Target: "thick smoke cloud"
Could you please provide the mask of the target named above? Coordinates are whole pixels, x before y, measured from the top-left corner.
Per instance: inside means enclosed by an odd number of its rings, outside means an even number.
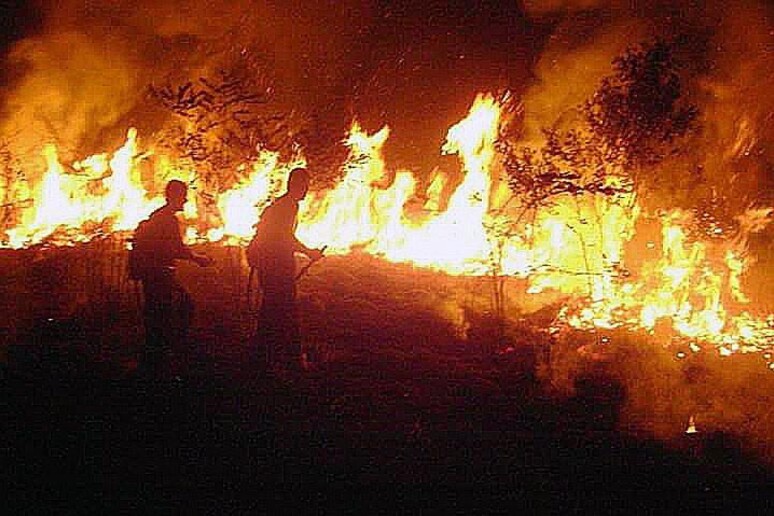
[[[273,2],[242,0],[227,3],[208,0],[130,0],[66,1],[32,3],[15,13],[23,17],[10,31],[27,37],[5,40],[1,134],[14,142],[15,150],[28,159],[38,159],[42,143],[56,142],[65,160],[99,150],[123,137],[129,124],[154,129],[162,115],[147,98],[147,85],[199,77],[228,66],[235,60],[247,59],[269,78],[277,110],[302,112],[328,133],[334,146],[354,116],[372,131],[387,123],[394,128],[387,149],[388,163],[425,172],[437,164],[438,150],[448,127],[463,116],[476,92],[509,89],[524,101],[526,141],[539,140],[541,128],[564,123],[578,114],[574,111],[610,72],[610,61],[627,47],[658,36],[675,39],[684,68],[686,90],[703,111],[703,137],[693,159],[701,163],[712,183],[719,187],[733,177],[742,193],[761,186],[770,174],[772,117],[771,95],[772,7],[761,2],[644,2],[633,3],[610,0],[530,1],[503,4],[391,1],[307,1]]]
[[[768,93],[774,89],[774,76],[770,73],[774,60],[774,10],[770,4],[740,3],[728,8],[712,41],[711,54],[712,70],[699,81],[698,88],[703,95],[702,104],[705,116],[706,152],[706,172],[712,183],[738,204],[774,203],[774,193],[771,188],[774,183],[774,144],[774,97]]]
[[[154,116],[146,107],[148,85],[197,78],[218,69],[228,68],[230,61],[250,55],[275,86],[275,101],[288,109],[315,110],[329,102],[353,63],[347,61],[354,37],[370,22],[369,3],[287,2],[279,4],[259,2],[166,1],[112,1],[95,2],[44,2],[40,7],[43,17],[42,30],[12,45],[6,59],[6,68],[21,70],[4,100],[2,134],[11,135],[18,150],[31,157],[42,142],[54,142],[66,156],[96,150],[104,136],[120,137],[128,123],[147,123],[144,115]]]
[[[768,72],[774,61],[774,26],[772,22],[772,6],[761,2],[738,2],[731,5],[721,2],[687,3],[655,2],[633,6],[612,2],[579,1],[525,2],[526,11],[536,20],[552,19],[556,24],[534,68],[535,81],[523,94],[525,113],[525,143],[541,141],[540,129],[572,122],[579,115],[576,109],[611,71],[610,61],[628,47],[659,37],[673,42],[681,73],[685,97],[701,110],[701,133],[684,148],[684,157],[659,170],[665,184],[686,185],[685,176],[698,173],[701,188],[687,197],[679,192],[660,201],[665,205],[724,195],[731,211],[738,212],[754,204],[771,203],[771,186],[772,97],[765,93],[774,87],[772,75]]]
[[[612,59],[621,54],[628,46],[645,35],[646,31],[641,22],[635,19],[603,20],[596,16],[572,15],[557,25],[533,70],[535,80],[522,96],[525,111],[524,130],[524,141],[530,143],[542,140],[541,129],[574,122],[579,116],[577,108],[594,93],[602,77],[610,73]]]
[[[95,134],[119,121],[136,100],[141,87],[139,77],[130,61],[120,54],[93,44],[86,36],[75,32],[61,32],[44,38],[34,38],[23,41],[11,52],[10,63],[28,70],[17,86],[6,98],[6,119],[3,126],[3,133],[10,136],[24,156],[34,155],[42,143],[56,143],[63,152],[75,151],[86,135]]]
[[[341,139],[351,119],[357,117],[372,131],[388,123],[395,129],[390,142],[392,157],[416,163],[428,156],[436,156],[448,126],[463,116],[477,91],[498,88],[520,88],[529,78],[529,63],[547,33],[545,27],[529,27],[516,4],[502,6],[437,2],[349,2],[303,1],[275,3],[243,0],[236,2],[191,1],[110,0],[97,2],[45,2],[41,3],[42,28],[12,47],[6,60],[8,67],[26,70],[5,97],[3,133],[19,134],[31,149],[36,141],[56,141],[65,156],[98,150],[103,138],[119,139],[128,124],[149,124],[156,115],[146,107],[145,86],[172,78],[198,78],[240,56],[249,55],[271,79],[277,108],[306,114],[331,135],[331,145]],[[90,84],[88,95],[69,95],[86,81]]]

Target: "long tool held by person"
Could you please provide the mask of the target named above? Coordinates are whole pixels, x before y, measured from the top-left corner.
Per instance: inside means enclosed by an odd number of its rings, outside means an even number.
[[[300,280],[308,271],[311,267],[313,265],[324,257],[324,254],[328,246],[327,245],[320,248],[320,253],[319,258],[310,260],[305,266],[300,269],[296,275],[295,280],[296,282]]]

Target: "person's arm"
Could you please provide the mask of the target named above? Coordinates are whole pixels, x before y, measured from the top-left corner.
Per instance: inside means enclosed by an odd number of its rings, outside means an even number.
[[[191,249],[183,243],[180,227],[176,217],[172,216],[170,220],[169,228],[170,238],[169,238],[173,259],[180,259],[189,260],[193,259],[193,253]]]
[[[292,236],[292,244],[293,252],[308,255],[315,250],[310,248],[309,248],[296,238],[294,233]]]
[[[303,254],[313,261],[316,261],[322,258],[322,250],[310,248],[297,239],[295,232],[297,224],[297,207],[291,219],[292,225],[290,233],[293,252]]]
[[[299,241],[294,237],[294,252],[300,253],[306,255],[311,261],[316,261],[322,258],[323,254],[323,250],[319,249],[309,248]]]
[[[212,263],[212,259],[205,255],[196,253],[188,246],[183,242],[180,230],[179,223],[174,223],[174,237],[172,240],[174,247],[174,257],[177,259],[182,259],[192,261],[201,266],[208,266]]]

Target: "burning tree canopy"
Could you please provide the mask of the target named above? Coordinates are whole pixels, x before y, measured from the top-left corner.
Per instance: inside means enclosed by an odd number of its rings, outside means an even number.
[[[526,200],[525,209],[530,210],[550,202],[554,196],[563,195],[601,194],[611,197],[632,193],[635,185],[641,190],[653,189],[658,180],[641,175],[641,168],[656,165],[668,155],[679,151],[679,144],[676,140],[694,128],[698,113],[697,107],[692,105],[678,106],[682,93],[669,44],[662,40],[651,44],[629,49],[613,61],[614,74],[605,78],[589,100],[577,108],[579,116],[574,126],[568,129],[543,127],[544,141],[538,149],[531,145],[519,146],[519,140],[507,137],[500,139],[499,148],[503,154],[510,187],[518,197]]]
[[[662,39],[639,48],[633,48],[613,61],[615,75],[605,78],[599,88],[585,106],[586,119],[592,133],[596,135],[606,152],[606,160],[619,162],[629,170],[658,163],[671,151],[675,151],[675,139],[684,136],[694,127],[699,113],[697,107],[689,104],[685,106],[684,95],[670,44]]]

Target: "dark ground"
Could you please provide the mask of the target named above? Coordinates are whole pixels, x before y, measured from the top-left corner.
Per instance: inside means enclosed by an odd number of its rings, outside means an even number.
[[[160,382],[105,375],[98,366],[67,355],[41,357],[39,363],[3,370],[3,459],[7,501],[19,509],[104,513],[117,509],[168,509],[226,513],[246,509],[262,511],[279,503],[281,508],[317,512],[387,513],[401,507],[415,513],[441,507],[468,513],[512,505],[530,512],[559,511],[677,510],[693,514],[712,507],[732,510],[741,503],[753,501],[762,512],[770,507],[771,472],[751,461],[730,435],[686,435],[681,448],[628,437],[615,430],[619,388],[604,378],[589,377],[573,399],[552,398],[528,377],[503,364],[494,364],[487,379],[433,368],[431,364],[391,362],[382,356],[309,373],[301,378],[261,378],[253,382],[239,381],[213,371]]]
[[[305,333],[329,344],[315,371],[298,376],[249,378],[244,351],[232,341],[239,332],[201,296],[193,344],[199,348],[187,366],[179,365],[177,378],[156,382],[134,377],[124,342],[137,336],[124,328],[112,348],[104,334],[75,318],[40,320],[30,328],[16,330],[2,363],[2,460],[7,501],[15,512],[104,513],[127,511],[237,513],[242,512],[391,513],[396,511],[478,513],[512,509],[517,513],[570,512],[664,512],[703,513],[712,508],[737,512],[743,504],[754,503],[758,513],[772,510],[772,471],[753,455],[741,439],[730,432],[699,432],[667,442],[622,431],[619,418],[627,393],[624,385],[604,372],[591,370],[575,378],[574,395],[558,394],[536,375],[536,359],[531,348],[517,348],[507,353],[440,335],[438,342],[421,332],[441,333],[413,308],[399,328],[384,305],[385,288],[348,299],[338,295],[349,311],[327,302],[317,307],[304,294],[330,279],[323,267],[301,290],[306,313]],[[357,317],[347,332],[335,333],[347,317]],[[370,276],[370,281],[387,285],[386,278]],[[351,292],[352,282],[334,282]],[[123,350],[118,359],[104,349]],[[354,277],[360,274],[357,264],[349,267]]]

